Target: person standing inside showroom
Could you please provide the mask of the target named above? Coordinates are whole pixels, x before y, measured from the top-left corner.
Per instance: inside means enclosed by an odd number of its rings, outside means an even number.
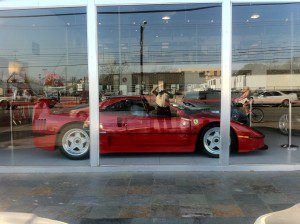
[[[235,102],[240,103],[243,105],[243,108],[247,116],[249,116],[250,112],[249,106],[251,91],[250,93],[250,88],[248,87],[244,87],[243,89],[243,93],[240,97],[235,100]]]

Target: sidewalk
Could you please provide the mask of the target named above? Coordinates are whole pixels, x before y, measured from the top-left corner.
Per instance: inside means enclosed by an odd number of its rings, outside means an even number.
[[[95,173],[63,174],[0,174],[0,212],[21,212],[32,213],[40,217],[76,224],[100,223],[170,223],[175,224],[195,223],[207,224],[253,224],[256,218],[263,214],[283,209],[300,202],[300,172],[234,172],[230,173],[220,172],[204,172],[200,173],[190,172],[184,172],[169,173],[157,172],[153,173]]]

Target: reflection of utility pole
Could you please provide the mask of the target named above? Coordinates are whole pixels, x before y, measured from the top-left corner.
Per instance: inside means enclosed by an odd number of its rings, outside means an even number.
[[[147,21],[143,21],[141,25],[140,26],[140,66],[141,82],[140,93],[143,94],[143,80],[144,82],[143,77],[143,55],[144,39],[144,31],[146,24],[147,26]]]
[[[67,89],[68,78],[68,74],[69,58],[69,48],[68,33],[68,28],[70,25],[70,23],[66,23],[65,31],[66,35],[65,34],[66,38],[66,60],[65,71],[66,87]]]
[[[121,48],[121,21],[120,6],[118,8],[118,36],[119,55],[118,56],[119,60],[118,67],[119,68],[117,72],[118,76],[118,86],[117,88],[119,93],[120,89],[121,81],[120,82],[121,78],[121,69],[120,69],[122,65],[121,66],[122,62],[121,55],[122,55]]]
[[[294,40],[294,23],[293,12],[291,12],[291,18],[290,16],[291,20],[290,25],[291,26],[290,31],[290,37],[291,35],[290,40],[291,45],[290,48],[291,48],[290,51],[291,60],[290,65],[291,74],[295,73],[293,71],[294,52],[294,42],[293,44]]]

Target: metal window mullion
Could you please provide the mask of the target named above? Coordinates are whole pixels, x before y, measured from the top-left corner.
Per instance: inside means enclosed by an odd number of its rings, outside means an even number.
[[[65,1],[59,0],[27,0],[29,1],[23,0],[24,1],[16,0],[4,0],[0,1],[0,10],[4,10],[23,9],[32,9],[49,8],[53,8],[72,7],[85,7],[87,4],[87,0],[63,0]]]
[[[221,42],[222,40],[221,55],[221,70],[222,74],[221,81],[221,122],[220,126],[221,136],[221,152],[219,161],[220,165],[229,165],[230,143],[230,123],[231,115],[230,117],[231,111],[231,79],[232,57],[232,4],[230,0],[223,0],[222,7],[222,35]]]
[[[300,1],[300,0],[250,0],[252,1],[246,0],[234,0],[230,1],[234,4],[235,3],[243,3],[248,4],[263,3],[270,4],[274,3],[272,4],[281,3],[299,3]]]
[[[94,0],[88,0],[87,9],[87,36],[88,58],[88,67],[89,89],[89,107],[90,113],[89,111],[90,117],[89,115],[90,123],[90,164],[92,167],[99,166],[99,153],[100,149],[99,132],[99,90],[98,67],[98,49],[97,20],[97,8]]]
[[[222,0],[206,0],[202,1],[196,0],[191,0],[187,1],[183,0],[174,0],[170,1],[156,0],[126,0],[122,1],[118,0],[95,0],[96,5],[99,6],[108,6],[119,5],[117,6],[126,5],[144,5],[163,4],[192,4],[197,3],[201,4],[218,3],[222,3]]]

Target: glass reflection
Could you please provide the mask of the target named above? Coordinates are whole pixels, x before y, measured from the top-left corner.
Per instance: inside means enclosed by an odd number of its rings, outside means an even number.
[[[269,150],[266,151],[254,152],[249,155],[245,155],[233,156],[231,160],[234,163],[292,163],[298,161],[299,153],[296,151],[291,152],[282,146],[290,143],[289,132],[289,112],[291,112],[293,121],[293,132],[297,130],[296,119],[298,113],[299,113],[297,105],[300,85],[299,78],[299,64],[297,60],[299,56],[297,35],[300,18],[300,9],[299,4],[256,4],[252,5],[244,4],[236,4],[233,8],[233,57],[232,92],[233,100],[245,109],[241,109],[249,116],[251,126],[260,131],[265,135],[266,142],[269,146]],[[245,94],[245,89],[249,89],[246,99],[240,96]],[[298,140],[296,136],[291,138],[293,139],[293,143],[297,144]]]
[[[66,160],[59,154],[60,150],[65,156],[68,152],[62,143],[69,130],[74,130],[73,126],[77,123],[76,137],[81,133],[84,115],[70,114],[70,111],[76,111],[77,107],[85,103],[86,93],[88,91],[86,35],[86,18],[84,8],[61,8],[59,9],[16,10],[0,11],[0,22],[1,30],[0,39],[3,44],[0,47],[0,106],[0,165],[9,165],[13,164],[20,165],[75,165],[70,161]],[[72,140],[68,145],[73,147],[78,140],[77,138],[68,138]],[[88,111],[88,105],[85,105],[86,111]],[[78,149],[79,144],[74,148]],[[85,162],[79,164],[89,164]]]
[[[208,157],[218,158],[221,151],[220,142],[220,105],[221,83],[220,54],[220,26],[221,10],[220,5],[206,4],[186,4],[184,5],[165,5],[102,7],[98,8],[99,36],[99,78],[101,86],[102,102],[101,106],[106,105],[105,109],[100,111],[101,149],[101,154],[133,152],[137,153],[152,152],[200,152],[205,155],[198,156],[197,160],[189,159],[175,160],[186,163],[217,164],[217,160]],[[232,151],[245,152],[266,148],[263,135],[250,127],[248,116],[233,103],[231,115],[232,119],[231,144]],[[108,162],[133,164],[136,160],[131,160],[132,156],[121,161],[114,158]],[[139,107],[131,102],[133,99],[143,101],[144,107]],[[146,160],[139,160],[143,156],[136,155],[138,162]],[[243,97],[249,99],[249,92]],[[164,158],[160,153],[159,160]],[[191,153],[190,158],[196,155]]]

